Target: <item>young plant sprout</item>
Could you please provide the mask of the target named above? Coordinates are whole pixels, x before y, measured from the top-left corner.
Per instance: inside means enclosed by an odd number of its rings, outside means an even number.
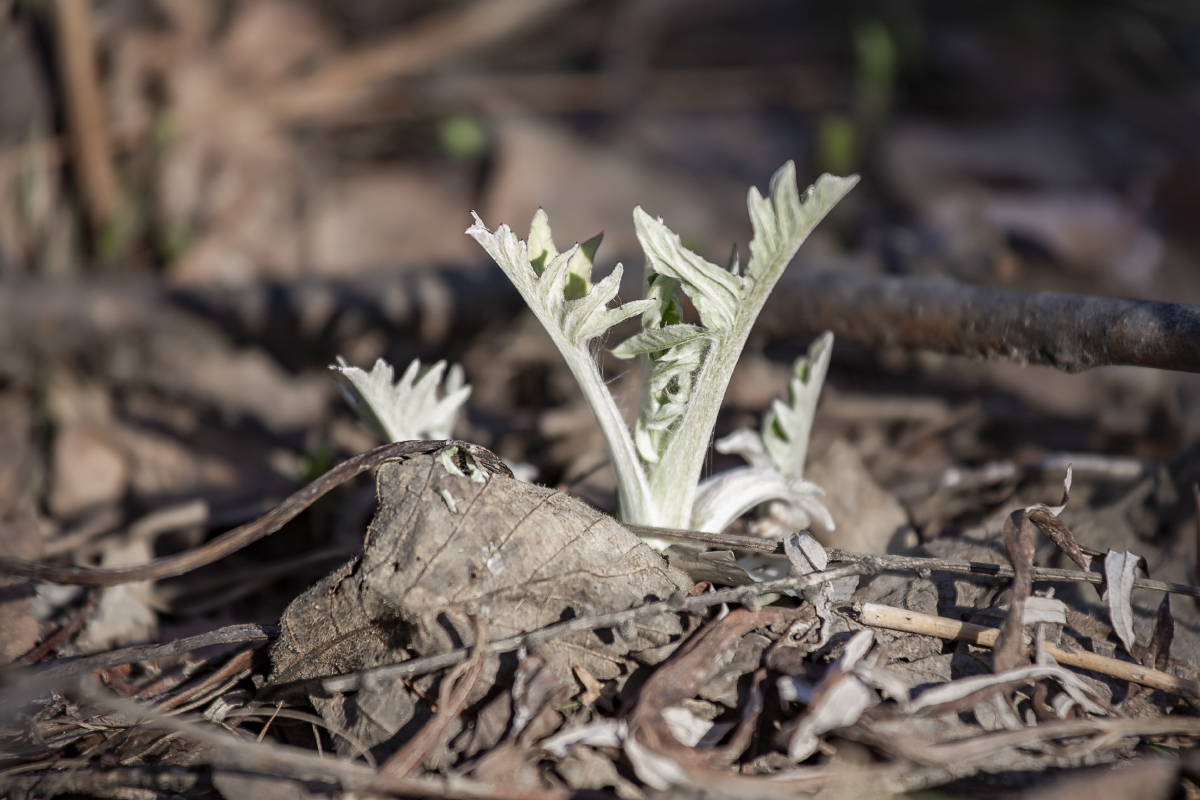
[[[754,506],[773,501],[784,504],[796,521],[814,519],[832,526],[828,513],[816,499],[820,488],[800,479],[814,409],[827,365],[832,336],[823,337],[799,364],[788,404],[778,403],[768,415],[757,445],[744,431],[722,441],[730,452],[742,453],[751,466],[699,481],[722,398],[746,339],[770,292],[808,234],[858,180],[822,175],[801,199],[792,162],[787,163],[773,176],[767,198],[751,187],[747,201],[753,229],[748,266],[742,270],[735,252],[726,268],[711,263],[682,246],[678,235],[639,208],[634,209],[635,228],[645,254],[645,298],[609,308],[621,284],[622,265],[593,286],[590,275],[599,237],[560,253],[555,247],[546,213],[537,211],[527,241],[520,241],[506,224],[491,232],[477,215],[468,232],[502,268],[562,353],[602,430],[617,472],[619,518],[635,524],[718,532]],[[628,429],[599,371],[590,343],[617,323],[640,313],[643,330],[611,350],[619,358],[640,358],[643,382],[640,412],[633,432]],[[699,313],[701,325],[683,323],[681,294],[687,294]]]
[[[370,373],[349,365],[339,355],[338,364],[329,367],[339,373],[338,384],[343,396],[365,425],[386,441],[393,442],[420,439],[449,439],[459,410],[471,393],[471,387],[465,383],[462,369],[457,365],[451,366],[443,381],[447,363],[440,361],[424,370],[419,360],[414,359],[399,379],[393,383],[393,368],[382,358],[378,359]]]

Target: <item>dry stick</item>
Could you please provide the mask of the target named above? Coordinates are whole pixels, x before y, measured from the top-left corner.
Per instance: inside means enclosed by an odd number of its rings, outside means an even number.
[[[100,231],[113,222],[120,209],[120,194],[104,117],[102,97],[97,71],[90,12],[91,0],[56,0],[53,4],[53,18],[55,37],[55,51],[74,159],[84,203],[93,230]]]
[[[869,348],[896,347],[1053,366],[1069,373],[1106,365],[1130,365],[1200,373],[1200,306],[1044,292],[1028,293],[968,286],[947,280],[916,278],[888,278],[821,271],[795,274],[781,284],[762,314],[770,327],[796,332],[798,324],[813,334],[830,329],[837,337]]]
[[[31,680],[39,684],[51,686],[117,666],[179,655],[217,644],[233,644],[247,642],[265,642],[277,635],[277,627],[252,624],[241,624],[226,627],[200,635],[185,638],[162,644],[135,646],[58,663],[32,673]]]
[[[491,471],[512,476],[507,467],[490,452],[464,442],[419,440],[385,445],[345,461],[289,497],[280,505],[253,521],[225,533],[202,546],[177,554],[157,559],[143,565],[108,569],[53,565],[0,557],[0,573],[34,581],[85,586],[104,586],[174,577],[212,563],[277,531],[326,493],[362,473],[386,463],[403,461],[414,456],[436,452],[448,446],[457,446],[469,450],[484,467]]]
[[[986,647],[994,647],[999,633],[997,629],[872,603],[863,603],[860,613],[860,621],[866,625],[960,641]],[[1158,670],[1084,651],[1073,652],[1064,650],[1047,642],[1044,649],[1060,664],[1092,671],[1135,682],[1145,686],[1195,698],[1200,698],[1200,681],[1183,678]]]
[[[934,558],[859,553],[830,547],[825,549],[830,562],[853,563],[868,560],[877,568],[884,571],[938,571],[1004,578],[1014,577],[1013,569],[1006,565],[981,562],[957,562]],[[621,523],[634,534],[709,546],[779,555],[785,555],[782,542],[731,534],[718,534],[669,528],[659,528]],[[1105,579],[1102,574],[1077,570],[1035,567],[1032,571],[1033,580],[1040,581],[1084,582],[1104,585]],[[1154,590],[1200,598],[1200,587],[1136,577],[1132,580],[1134,588]]]
[[[161,712],[166,712],[189,702],[199,694],[214,686],[226,681],[233,676],[246,671],[252,666],[255,656],[255,649],[244,649],[238,653],[224,665],[211,675],[193,686],[167,698],[154,707]]]
[[[632,607],[626,610],[576,618],[492,642],[486,647],[489,654],[512,652],[523,646],[532,647],[571,633],[618,627],[621,623],[660,614],[684,612],[695,613],[722,603],[741,604],[754,609],[760,602],[760,595],[802,590],[825,582],[855,575],[873,574],[879,569],[871,562],[866,560],[821,572],[770,581],[693,596],[679,597]],[[446,652],[342,675],[268,688],[269,693],[315,684],[330,692],[355,692],[375,680],[413,677],[456,665],[467,658],[473,648],[463,647]]]

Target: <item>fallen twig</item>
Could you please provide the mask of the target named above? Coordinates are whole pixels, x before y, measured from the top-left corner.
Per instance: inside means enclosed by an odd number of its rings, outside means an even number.
[[[859,620],[866,625],[966,642],[986,647],[994,647],[999,633],[997,629],[872,603],[864,603],[859,613]],[[1061,664],[1104,674],[1150,687],[1194,698],[1200,698],[1200,681],[1183,678],[1155,669],[1085,651],[1067,651],[1048,642],[1044,645],[1046,652]]]

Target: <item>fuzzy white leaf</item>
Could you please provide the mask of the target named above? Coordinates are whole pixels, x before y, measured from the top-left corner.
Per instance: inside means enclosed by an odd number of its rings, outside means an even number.
[[[529,258],[536,274],[540,275],[546,267],[558,254],[553,241],[547,215],[543,209],[539,208],[536,213],[531,224],[530,232],[527,242]]]
[[[809,482],[792,482],[773,470],[745,467],[724,472],[707,479],[698,487],[693,505],[692,528],[701,531],[718,533],[747,511],[763,503],[773,500],[796,502],[808,493],[823,493],[819,487]]]
[[[419,360],[412,361],[401,378],[393,383],[393,369],[384,359],[378,359],[370,373],[349,365],[339,356],[338,364],[330,367],[339,373],[339,388],[347,401],[367,426],[388,441],[394,442],[418,439],[450,439],[458,411],[470,395],[471,387],[464,382],[461,367],[452,366],[443,383],[442,377],[446,370],[446,362],[437,362],[420,376],[421,364]]]
[[[761,423],[764,447],[775,469],[785,475],[796,478],[802,478],[812,425],[820,394],[828,369],[832,352],[833,334],[827,331],[811,345],[806,357],[798,358],[793,365],[793,376],[789,384],[788,403],[776,401]]]
[[[742,296],[742,279],[697,255],[683,246],[678,235],[673,232],[659,219],[655,219],[638,207],[633,211],[637,236],[647,257],[647,267],[656,273],[668,276],[679,281],[699,312],[703,323],[710,331],[728,331],[736,321]]]
[[[766,453],[761,437],[758,432],[745,428],[740,428],[715,442],[714,447],[720,453],[740,456],[752,467],[767,469],[771,469],[771,462]]]
[[[811,231],[858,182],[858,176],[844,178],[823,174],[802,198],[798,195],[794,163],[788,161],[771,179],[768,199],[763,198],[756,187],[749,189],[748,206],[754,231],[750,246],[751,257],[746,273],[748,281],[770,281],[771,287]]]
[[[706,338],[707,332],[696,326],[688,324],[676,324],[644,331],[627,339],[611,351],[613,355],[619,358],[626,359],[642,354],[663,351]]]
[[[1132,595],[1133,583],[1141,558],[1128,551],[1120,552],[1109,550],[1106,556],[1104,565],[1106,585],[1105,598],[1107,602],[1113,629],[1130,655],[1134,655],[1134,647],[1136,638],[1133,627]]]

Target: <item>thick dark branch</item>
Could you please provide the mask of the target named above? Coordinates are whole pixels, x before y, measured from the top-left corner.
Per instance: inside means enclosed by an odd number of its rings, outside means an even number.
[[[948,354],[1053,366],[1072,373],[1098,366],[1127,365],[1200,373],[1200,306],[1047,292],[1031,293],[974,287],[943,279],[877,277],[821,271],[788,275],[764,310],[764,322],[775,332],[783,327],[815,333],[830,329],[839,338],[870,348],[889,347],[929,350]]]
[[[791,268],[772,295],[759,319],[758,329],[771,337],[832,330],[840,339],[869,348],[896,347],[1052,366],[1072,373],[1102,365],[1131,365],[1200,373],[1200,310],[1197,306],[1057,293],[1027,293],[970,286],[943,279],[893,278]],[[318,327],[332,331],[337,314],[350,311],[399,329],[415,325],[425,342],[439,342],[452,332],[467,334],[496,319],[515,315],[522,306],[519,295],[495,267],[400,275],[384,274],[344,281],[305,280],[286,285],[263,284],[231,290],[172,291],[150,281],[72,283],[67,287],[35,280],[6,284],[0,294],[0,347],[7,351],[74,352],[117,338],[160,336],[165,332],[192,337],[214,334],[214,326],[248,338],[277,337],[294,343],[298,330],[328,316]],[[622,295],[632,298],[638,291],[631,278]]]

